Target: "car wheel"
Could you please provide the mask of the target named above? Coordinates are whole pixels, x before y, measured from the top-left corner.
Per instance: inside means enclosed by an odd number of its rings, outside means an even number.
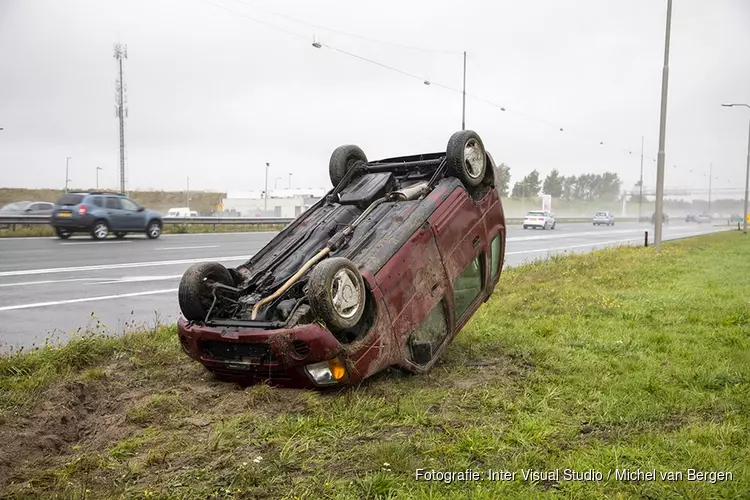
[[[92,228],[91,233],[92,237],[97,240],[102,240],[106,239],[109,234],[109,228],[107,222],[103,220],[96,220]]]
[[[482,140],[476,132],[469,130],[464,130],[454,133],[451,137],[448,143],[446,151],[446,158],[448,171],[449,175],[460,179],[466,188],[479,186],[484,178],[486,170],[487,156]]]
[[[73,233],[65,229],[59,227],[54,229],[57,235],[60,239],[69,239],[72,234]]]
[[[150,221],[147,227],[146,234],[149,239],[155,239],[159,237],[162,231],[162,226],[160,222],[156,220]]]
[[[526,226],[525,224],[523,227],[524,230],[527,230],[528,228],[527,224]]]
[[[551,227],[552,230],[554,230],[556,226],[556,222],[554,222]]]
[[[348,172],[359,163],[366,164],[368,160],[362,149],[355,145],[343,145],[335,149],[331,156],[329,163],[329,175],[331,182],[334,187],[338,186]]]
[[[355,265],[348,258],[334,257],[324,260],[315,266],[311,272],[308,283],[308,296],[312,310],[332,331],[338,332],[353,328],[359,321],[362,316],[365,306],[365,286],[363,277]]]
[[[178,303],[185,318],[189,321],[197,321],[204,320],[213,301],[212,290],[209,284],[218,283],[230,286],[234,284],[229,270],[221,264],[214,262],[201,262],[193,265],[186,270],[181,279],[178,289]]]
[[[114,234],[117,239],[124,239],[127,233],[125,232],[115,232]]]

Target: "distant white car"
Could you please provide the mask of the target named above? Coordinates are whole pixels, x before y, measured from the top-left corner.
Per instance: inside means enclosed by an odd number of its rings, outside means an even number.
[[[555,218],[551,213],[544,211],[529,211],[526,215],[523,222],[523,228],[526,229],[530,228],[555,229],[556,222]]]
[[[196,217],[198,216],[197,211],[192,211],[187,207],[179,207],[177,208],[170,208],[168,212],[164,217],[167,218],[175,218]]]
[[[613,214],[609,212],[605,211],[601,211],[596,213],[593,219],[593,225],[601,225],[605,224],[609,226],[615,224],[615,218]]]

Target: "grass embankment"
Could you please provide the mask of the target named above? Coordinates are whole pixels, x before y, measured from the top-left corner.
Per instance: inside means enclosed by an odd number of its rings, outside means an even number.
[[[440,366],[427,376],[405,377],[383,374],[358,387],[327,394],[256,387],[246,390],[215,381],[181,353],[172,328],[140,333],[120,339],[82,339],[57,350],[45,350],[0,360],[0,491],[10,498],[255,498],[262,497],[335,498],[537,498],[556,493],[569,498],[750,498],[750,308],[750,246],[741,233],[721,234],[666,243],[661,254],[642,248],[623,248],[561,258],[504,272],[498,291],[458,336]],[[416,468],[450,471],[494,469],[516,472],[515,480],[441,483],[414,481]],[[605,480],[609,469],[657,470],[654,481]],[[687,469],[732,472],[732,481],[688,482]],[[521,469],[560,470],[560,478],[534,482],[523,480]],[[602,472],[602,481],[565,481],[565,470]],[[659,473],[682,472],[682,481],[663,481]]]

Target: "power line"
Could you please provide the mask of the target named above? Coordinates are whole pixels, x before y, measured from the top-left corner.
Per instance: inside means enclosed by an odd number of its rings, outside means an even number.
[[[254,2],[250,2],[243,0],[235,0],[236,2],[267,13],[295,22],[302,24],[321,30],[339,34],[345,36],[383,45],[391,46],[397,48],[417,51],[431,53],[457,56],[462,54],[462,52],[428,48],[396,43],[380,39],[373,38],[324,26],[318,24],[303,20],[263,7],[257,6]]]
[[[509,112],[546,125],[555,128],[560,132],[567,132],[571,135],[586,137],[587,141],[598,142],[600,146],[606,146],[614,148],[632,155],[634,149],[621,146],[615,143],[607,142],[589,135],[577,132],[571,133],[564,127],[545,119],[497,103],[490,100],[467,92],[466,96],[474,100],[497,108],[504,112]],[[458,54],[458,52],[443,51],[403,45],[327,28],[310,22],[300,20],[284,14],[250,4],[242,0],[235,0],[236,2],[303,24],[327,31],[386,45],[415,50],[430,52],[450,54]],[[342,54],[380,67],[423,82],[428,85],[433,85],[455,93],[463,93],[463,91],[437,82],[427,80],[417,75],[334,46],[314,41],[313,46],[320,48],[324,47]],[[233,10],[209,0],[203,0],[218,8],[281,32],[300,38],[310,40],[307,36],[281,27],[268,22]],[[657,162],[655,157],[644,155],[644,158]]]

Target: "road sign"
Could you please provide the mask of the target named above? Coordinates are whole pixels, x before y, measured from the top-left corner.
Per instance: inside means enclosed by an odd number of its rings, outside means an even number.
[[[544,211],[551,212],[551,203],[552,199],[551,195],[542,195],[542,210]]]

